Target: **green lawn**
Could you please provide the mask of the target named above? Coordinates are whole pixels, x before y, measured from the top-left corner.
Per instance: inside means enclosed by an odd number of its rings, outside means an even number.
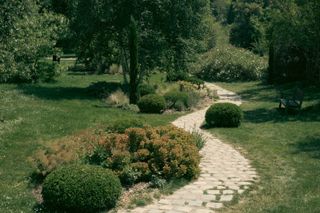
[[[147,115],[116,109],[103,107],[103,103],[99,100],[87,94],[86,89],[92,82],[103,81],[119,81],[122,79],[120,75],[113,76],[109,75],[86,75],[76,73],[64,73],[59,77],[55,83],[45,83],[30,85],[26,85],[4,84],[0,85],[0,193],[0,212],[31,212],[35,202],[31,192],[31,187],[29,183],[29,176],[33,169],[27,159],[33,154],[36,149],[54,139],[60,138],[74,133],[80,130],[102,124],[106,124],[120,118],[141,118],[146,124],[155,125],[162,125],[174,120],[179,115]],[[161,75],[157,75],[151,78],[151,82],[159,83],[161,79]]]
[[[242,107],[244,111],[244,122],[240,128],[230,129],[213,129],[209,131],[236,147],[240,147],[244,155],[252,161],[253,166],[257,168],[258,172],[261,177],[260,183],[256,185],[253,192],[243,197],[244,201],[228,208],[226,212],[255,212],[311,213],[320,212],[320,105],[313,107],[320,101],[320,89],[313,87],[304,87],[305,101],[301,113],[297,115],[287,115],[282,113],[277,110],[278,104],[278,98],[282,92],[289,94],[293,92],[288,88],[292,88],[296,85],[287,85],[282,87],[278,87],[263,85],[257,81],[252,83],[220,83],[219,85],[225,88],[239,93],[245,101]]]

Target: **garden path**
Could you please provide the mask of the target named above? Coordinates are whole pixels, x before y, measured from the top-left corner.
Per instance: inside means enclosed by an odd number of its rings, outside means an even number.
[[[207,108],[206,108],[181,117],[172,124],[188,131],[197,131],[203,135],[206,140],[206,144],[200,152],[202,156],[200,165],[201,173],[198,179],[176,191],[171,195],[163,197],[155,203],[144,207],[143,206],[130,211],[137,213],[156,213],[160,212],[171,213],[189,212],[196,213],[205,213],[214,212],[215,209],[219,209],[239,195],[246,191],[258,178],[256,171],[250,164],[250,162],[231,146],[224,143],[209,133],[200,128],[203,122]],[[226,90],[211,83],[205,85],[212,90],[216,90],[220,98],[218,102],[230,102],[239,105],[242,103],[240,96],[234,93]]]

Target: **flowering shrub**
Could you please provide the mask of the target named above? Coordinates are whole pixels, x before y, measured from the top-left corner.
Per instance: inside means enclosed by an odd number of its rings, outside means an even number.
[[[35,174],[39,176],[45,177],[59,166],[65,165],[73,163],[81,162],[87,154],[93,151],[93,144],[99,143],[99,140],[104,140],[104,134],[94,134],[90,131],[83,131],[75,136],[67,137],[63,139],[56,141],[51,142],[48,146],[37,151],[31,160],[35,168]]]
[[[200,158],[194,137],[190,134],[180,129],[170,126],[153,128],[149,127],[141,128],[128,128],[124,134],[111,134],[106,137],[105,140],[97,145],[95,151],[89,157],[89,159],[94,159],[90,162],[102,165],[115,171],[120,176],[122,183],[132,183],[132,177],[136,181],[150,181],[153,174],[163,179],[181,178],[191,179],[195,177],[199,174],[199,164]],[[97,158],[96,155],[104,156],[104,158]]]
[[[256,80],[261,79],[264,75],[267,69],[267,61],[263,58],[256,55],[246,50],[234,47],[229,47],[225,49],[217,49],[205,55],[202,64],[196,68],[197,76],[203,79],[211,81],[233,81],[238,80],[245,81]]]
[[[165,179],[180,178],[192,179],[198,176],[200,158],[197,139],[193,135],[173,126],[169,125],[170,126],[158,127],[129,128],[123,134],[117,133],[109,133],[102,131],[86,131],[73,137],[69,137],[59,141],[52,143],[44,150],[38,151],[33,159],[36,169],[36,173],[44,177],[60,166],[76,163],[86,163],[99,165],[112,170],[118,175],[123,185],[131,185],[140,181],[149,181],[153,178]]]

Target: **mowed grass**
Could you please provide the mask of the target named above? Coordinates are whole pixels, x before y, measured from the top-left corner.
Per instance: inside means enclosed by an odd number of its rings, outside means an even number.
[[[243,201],[235,205],[222,210],[222,212],[250,212],[254,213],[258,212],[295,213],[313,213],[320,212],[320,107],[319,103],[320,97],[320,89],[315,87],[304,87],[305,97],[305,101],[303,104],[303,109],[298,115],[286,114],[277,110],[279,97],[283,93],[288,95],[293,93],[293,89],[296,85],[292,84],[283,86],[268,86],[257,82],[251,83],[220,83],[219,85],[240,94],[245,101],[241,107],[244,111],[244,120],[241,127],[232,129],[217,128],[209,130],[214,134],[236,147],[240,147],[244,155],[251,160],[254,167],[256,167],[260,177],[260,181],[254,188],[253,192],[243,196]]]
[[[149,115],[136,113],[119,109],[109,108],[103,107],[103,102],[97,98],[89,96],[86,89],[92,82],[103,81],[121,81],[122,75],[84,75],[84,73],[74,73],[66,72],[61,75],[55,83],[47,83],[23,85],[7,84],[0,85],[0,193],[0,212],[33,212],[33,207],[35,202],[29,182],[29,176],[32,171],[32,167],[28,160],[38,148],[56,139],[73,134],[83,129],[89,128],[109,123],[121,118],[140,118],[147,124],[155,126],[167,124],[179,116],[178,114],[166,115]],[[152,77],[150,81],[159,84],[161,79],[161,75],[157,75]]]

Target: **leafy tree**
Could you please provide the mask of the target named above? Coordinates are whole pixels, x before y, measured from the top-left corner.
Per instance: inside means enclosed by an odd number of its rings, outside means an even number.
[[[316,0],[302,1],[298,1],[296,2],[288,0],[286,1],[282,1],[281,4],[277,5],[278,9],[273,12],[273,17],[271,25],[271,42],[269,56],[269,80],[272,82],[276,82],[304,80],[315,83],[320,83],[320,44],[319,40],[320,36],[320,2]]]
[[[212,13],[215,18],[222,23],[223,23],[227,22],[228,12],[229,9],[231,5],[231,1],[227,0],[211,0],[210,3],[211,3],[211,7]]]
[[[40,12],[38,6],[35,1],[31,0],[22,1],[14,0],[6,0],[0,6],[0,15],[1,23],[0,30],[1,34],[0,51],[0,82],[10,82],[14,81],[25,82],[33,82],[39,80],[43,75],[39,63],[40,59],[53,53],[54,49],[55,41],[60,33],[63,33],[63,27],[65,26],[66,22],[64,18],[51,13],[44,12]]]
[[[168,70],[175,73],[187,71],[187,64],[195,59],[197,53],[205,51],[208,46],[208,39],[206,40],[209,31],[208,22],[208,18],[210,10],[209,0],[181,0],[177,1],[169,0],[148,1],[126,0],[77,0],[73,5],[71,21],[71,28],[74,33],[74,38],[77,42],[77,54],[80,60],[84,62],[88,67],[99,72],[104,72],[113,63],[122,65],[125,82],[128,82],[127,75],[130,74],[130,48],[129,43],[131,17],[134,18],[139,35],[138,39],[142,41],[138,43],[138,59],[139,75],[136,83],[139,84],[148,73],[152,69],[156,68]]]
[[[235,6],[234,10],[236,14],[235,18],[235,22],[230,32],[230,42],[236,46],[248,49],[253,49],[253,43],[261,38],[262,36],[261,30],[259,28],[259,19],[263,14],[263,10],[260,4],[254,3],[246,3],[238,2]]]

